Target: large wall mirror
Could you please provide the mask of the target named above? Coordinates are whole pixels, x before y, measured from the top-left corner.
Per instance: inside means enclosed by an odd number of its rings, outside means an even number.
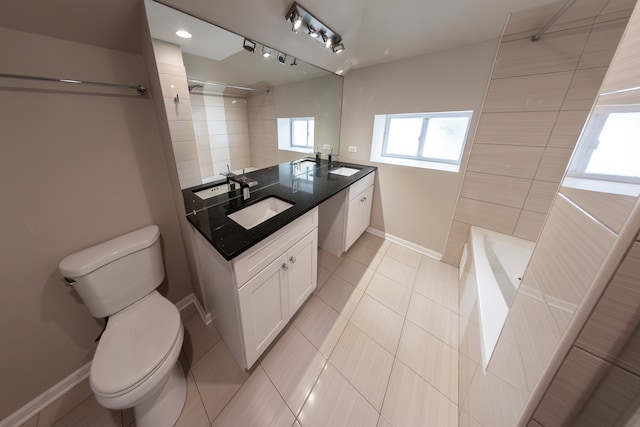
[[[320,149],[325,159],[328,152],[340,152],[339,143],[343,78],[337,75],[278,51],[277,47],[265,46],[258,41],[248,39],[154,1],[146,0],[145,5],[154,46],[160,43],[180,50],[187,78],[189,101],[198,155],[200,182],[192,178],[180,182],[183,188],[211,181],[229,169],[233,171],[257,169],[308,156]],[[176,34],[176,30],[186,30],[191,34],[191,38],[182,38]]]

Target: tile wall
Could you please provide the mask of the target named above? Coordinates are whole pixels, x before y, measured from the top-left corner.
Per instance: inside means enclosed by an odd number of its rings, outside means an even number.
[[[442,261],[458,266],[469,227],[474,225],[533,241],[537,240],[576,142],[628,20],[636,0],[587,0],[575,3],[538,42],[531,42],[530,38],[558,9],[562,2],[514,14],[510,19],[501,41],[453,219]]]
[[[640,274],[638,241],[634,243],[627,255],[623,255],[638,233],[637,213],[640,208],[637,186],[631,191],[603,191],[599,181],[583,179],[590,185],[578,189],[565,180],[552,200],[549,213],[496,347],[485,373],[478,362],[477,327],[468,327],[460,333],[460,425],[503,426],[528,425],[632,425],[614,423],[634,419],[640,391],[638,376],[638,344],[635,331],[639,322],[637,308],[640,303],[637,285]],[[632,15],[598,94],[640,87],[640,10]],[[618,0],[599,4],[604,13],[596,18],[594,27],[610,16],[630,15],[634,2]],[[616,103],[639,104],[640,96],[637,89],[613,96],[597,95],[596,105]],[[573,347],[568,350],[564,344],[573,341],[584,317],[574,319],[575,312],[586,313],[595,308]],[[595,0],[578,3],[588,10],[597,9]],[[549,387],[550,378],[566,353],[566,358]],[[621,262],[622,264],[609,287],[604,290]],[[543,393],[547,394],[533,415]],[[581,61],[592,57],[583,53]],[[511,22],[525,22],[519,17]]]
[[[234,171],[252,166],[251,161],[249,139],[249,129],[247,111],[247,100],[243,98],[229,97],[216,94],[206,94],[191,92],[190,100],[201,175],[204,182],[214,176],[227,171],[227,165]]]
[[[278,163],[278,152],[277,129],[275,98],[275,91],[251,97],[247,99],[247,107],[249,124],[248,128],[251,152],[251,158],[252,166],[259,168],[271,166]]]

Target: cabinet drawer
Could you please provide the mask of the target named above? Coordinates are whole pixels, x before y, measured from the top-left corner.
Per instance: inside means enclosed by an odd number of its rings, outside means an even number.
[[[280,256],[285,252],[294,244],[312,230],[318,226],[318,209],[315,208],[309,212],[275,233],[237,257],[232,262],[235,275],[236,287],[240,288],[250,279],[262,270],[274,260]]]
[[[367,188],[373,185],[375,180],[375,172],[371,172],[371,173],[361,179],[353,184],[348,188],[349,193],[348,196],[349,200],[351,200],[358,195]]]

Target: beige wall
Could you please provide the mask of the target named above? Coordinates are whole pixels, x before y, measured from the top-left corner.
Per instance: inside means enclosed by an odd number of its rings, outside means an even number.
[[[459,399],[462,403],[460,424],[488,426],[525,426],[532,416],[545,425],[563,425],[562,420],[570,420],[584,404],[588,394],[598,388],[596,382],[605,378],[605,395],[594,395],[594,404],[616,403],[608,408],[610,416],[638,403],[630,402],[640,392],[640,382],[635,374],[622,373],[615,364],[638,373],[637,355],[631,364],[624,358],[634,354],[618,354],[621,348],[637,351],[638,343],[632,332],[637,325],[638,290],[637,242],[625,260],[625,255],[633,243],[640,228],[640,202],[636,185],[635,195],[603,190],[601,182],[584,179],[582,189],[571,188],[564,182],[554,199],[532,256],[486,371],[482,371],[478,358],[479,344],[477,328],[470,322],[460,336],[459,357],[460,364]],[[640,11],[636,8],[598,94],[640,86],[640,44]],[[631,14],[630,2],[602,0],[599,10],[614,11],[617,17]],[[534,415],[534,411],[563,361],[568,356],[549,392],[549,397]],[[627,92],[615,100],[637,105],[640,99],[637,91]],[[619,277],[605,290],[619,265],[624,261]],[[611,103],[611,97],[598,95],[595,104]],[[579,144],[589,144],[594,141],[580,141]],[[619,300],[612,304],[611,297]],[[577,425],[590,425],[580,421]]]
[[[496,48],[497,41],[488,41],[478,44],[394,62],[354,70],[345,77],[343,96],[340,160],[379,166],[378,177],[371,220],[371,227],[422,247],[435,255],[444,251],[448,231],[463,174],[375,163],[369,162],[375,114],[460,110],[474,110],[474,115],[463,159],[463,170],[489,78]],[[348,153],[348,146],[356,146],[357,153]]]
[[[513,14],[503,35],[453,219],[443,261],[457,266],[471,224],[536,242],[576,142],[628,20],[629,8],[627,0],[617,0],[608,5],[608,0],[575,3],[538,42],[530,42],[531,35],[559,8],[561,3]]]
[[[152,223],[160,225],[168,279],[159,290],[175,303],[192,291],[164,156],[159,140],[158,124],[150,96],[140,97],[135,91],[2,79],[0,87],[0,120],[2,124],[2,154],[0,158],[0,192],[3,198],[0,208],[0,248],[2,297],[0,301],[0,337],[2,345],[0,420],[91,360],[101,322],[93,319],[73,290],[62,283],[57,268],[58,261],[71,253],[115,236]],[[133,84],[147,83],[144,61],[139,56],[0,28],[0,49],[3,53],[2,71],[6,73],[60,77]]]

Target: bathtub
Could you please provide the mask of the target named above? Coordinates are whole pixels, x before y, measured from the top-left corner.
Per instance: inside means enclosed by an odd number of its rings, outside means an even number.
[[[469,323],[479,326],[480,350],[483,369],[487,367],[510,308],[513,303],[521,280],[533,251],[535,243],[522,239],[478,227],[472,226],[463,253],[460,265],[462,293],[460,304],[461,321],[460,328],[462,337]]]

